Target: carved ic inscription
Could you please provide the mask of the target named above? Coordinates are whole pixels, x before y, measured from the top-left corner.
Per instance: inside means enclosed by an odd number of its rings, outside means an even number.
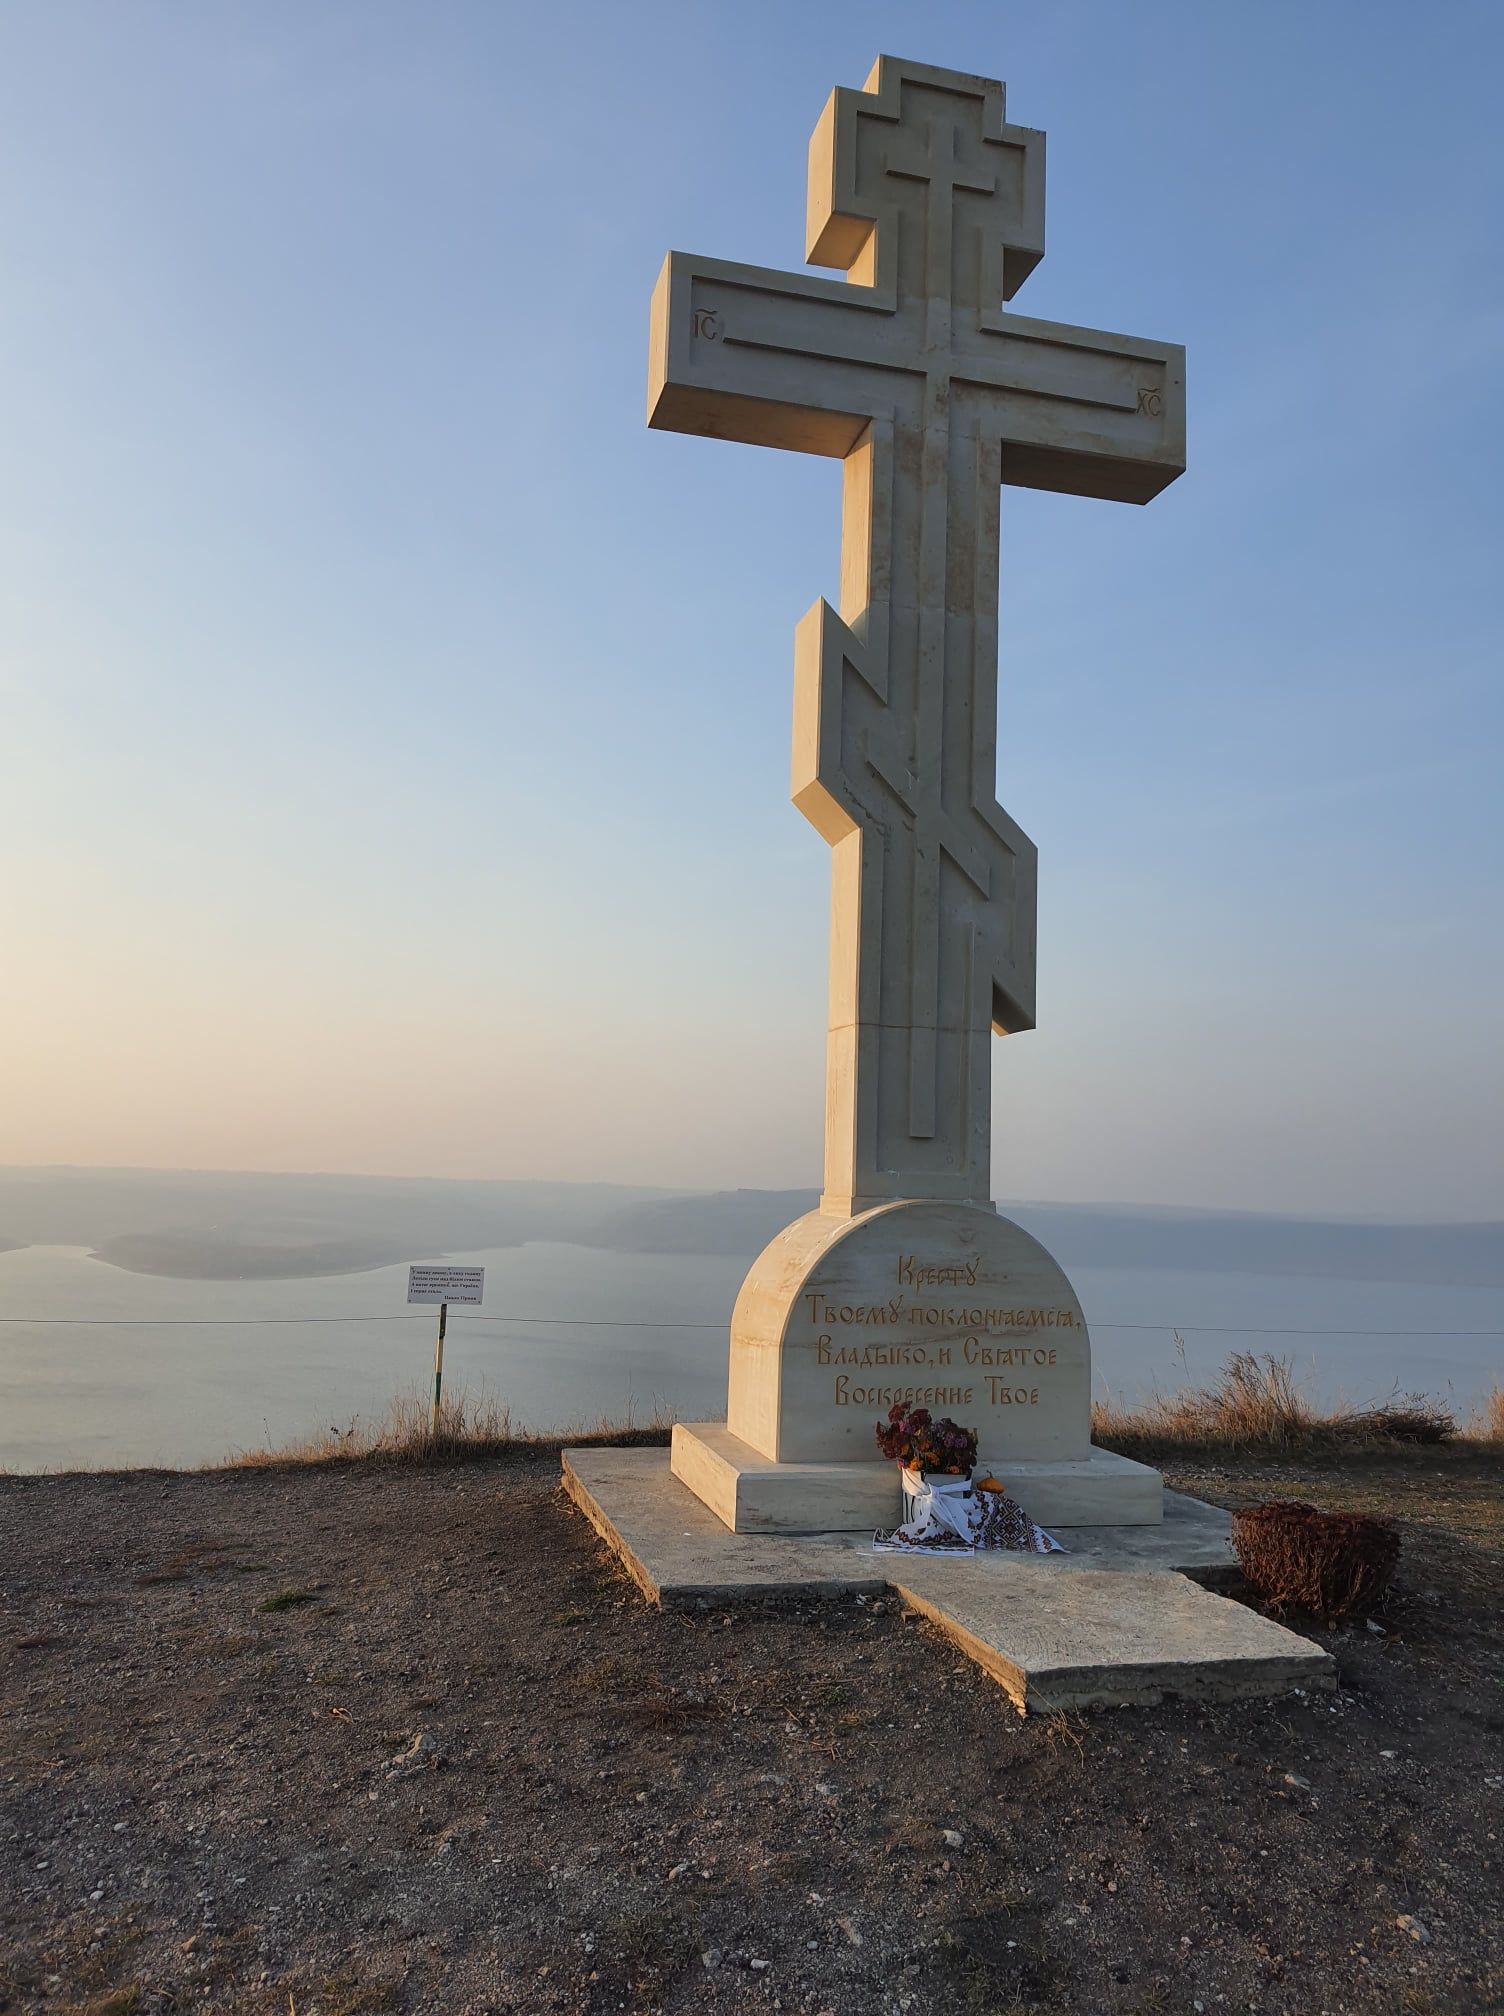
[[[709,341],[718,341],[722,333],[722,319],[719,311],[712,309],[698,309],[693,311],[692,318],[693,335]]]

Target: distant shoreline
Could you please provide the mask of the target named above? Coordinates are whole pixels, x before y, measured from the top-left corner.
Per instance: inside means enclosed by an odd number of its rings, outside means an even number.
[[[623,1186],[72,1171],[0,1171],[0,1256],[40,1246],[74,1246],[106,1265],[148,1278],[224,1284],[327,1279],[447,1255],[547,1243],[670,1263],[694,1258],[751,1262],[788,1224],[819,1204],[814,1189],[665,1193]],[[1445,1291],[1504,1290],[1504,1221],[1363,1222],[1174,1207],[1070,1204],[1002,1199],[999,1208],[1045,1246],[1068,1271],[1089,1268],[1401,1285]]]
[[[371,1241],[322,1242],[301,1248],[212,1243],[170,1235],[131,1234],[110,1240],[91,1250],[89,1257],[126,1272],[153,1277],[204,1281],[297,1280],[363,1273],[399,1264],[412,1257],[408,1249]],[[444,1259],[447,1255],[436,1252],[423,1258]]]

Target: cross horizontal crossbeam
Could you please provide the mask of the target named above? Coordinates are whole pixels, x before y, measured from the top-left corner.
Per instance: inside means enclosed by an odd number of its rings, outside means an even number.
[[[653,298],[648,421],[657,428],[835,457],[850,453],[868,421],[914,397],[937,367],[915,349],[897,303],[880,289],[708,258],[669,254]],[[1184,348],[1000,312],[957,337],[946,360],[946,377],[992,395],[984,422],[1003,444],[1002,483],[1145,504],[1184,471]]]

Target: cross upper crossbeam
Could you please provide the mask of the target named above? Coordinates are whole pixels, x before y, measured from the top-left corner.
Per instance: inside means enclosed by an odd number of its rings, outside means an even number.
[[[897,1196],[986,1200],[990,1193],[990,1030],[1033,1026],[1035,850],[995,800],[998,488],[1010,484],[1144,503],[1184,469],[1184,355],[1179,347],[1017,316],[1000,309],[1043,256],[1044,135],[1005,122],[1003,86],[993,81],[882,57],[861,92],[834,91],[810,144],[808,244],[811,261],[847,270],[844,281],[671,253],[652,298],[648,424],[842,459],[845,465],[841,609],[817,601],[797,633],[793,797],[834,848],[825,1208],[850,1212]]]
[[[850,271],[845,281],[681,254],[667,256],[652,301],[648,425],[839,457],[849,453],[867,420],[902,400],[907,379],[940,371],[996,395],[987,417],[1007,446],[1003,482],[1146,503],[1184,470],[1184,348],[1009,314],[999,309],[1043,256],[1044,135],[1004,123],[1002,84],[882,57],[861,93],[837,89],[828,103],[810,148],[810,259]],[[952,161],[933,161],[935,115],[924,105],[959,106],[978,150],[989,144],[1020,158],[1015,197],[958,182]],[[931,275],[922,268],[935,210],[954,248],[951,275]],[[950,342],[941,356],[922,325],[943,300]]]

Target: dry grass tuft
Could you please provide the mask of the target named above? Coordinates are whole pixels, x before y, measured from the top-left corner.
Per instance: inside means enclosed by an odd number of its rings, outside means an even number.
[[[411,1393],[394,1397],[384,1415],[368,1419],[353,1417],[347,1427],[332,1426],[282,1447],[232,1452],[222,1467],[235,1468],[352,1464],[374,1467],[424,1467],[550,1451],[572,1444],[637,1446],[668,1443],[674,1416],[658,1406],[645,1422],[637,1422],[629,1406],[626,1420],[545,1432],[529,1430],[513,1424],[510,1408],[486,1396],[474,1396],[460,1388],[444,1398],[437,1436],[431,1429],[431,1402],[425,1394]]]
[[[681,1730],[693,1722],[711,1720],[725,1714],[725,1704],[716,1699],[678,1693],[660,1686],[656,1692],[636,1698],[615,1700],[611,1708],[611,1717],[641,1729]]]
[[[1200,1451],[1282,1453],[1314,1453],[1386,1448],[1398,1443],[1433,1444],[1450,1440],[1458,1430],[1453,1413],[1423,1394],[1394,1395],[1382,1406],[1359,1409],[1339,1406],[1322,1412],[1299,1390],[1289,1358],[1234,1352],[1213,1385],[1155,1397],[1135,1410],[1110,1402],[1094,1402],[1092,1413],[1093,1441],[1131,1456],[1184,1455]]]
[[[133,2016],[141,2009],[141,1989],[137,1983],[109,1991],[84,2005],[84,2016]]]
[[[303,1588],[290,1588],[266,1599],[255,1606],[258,1613],[278,1614],[317,1601],[317,1590]]]
[[[1495,1382],[1484,1396],[1473,1419],[1469,1423],[1469,1439],[1496,1447],[1504,1447],[1504,1388]]]
[[[1397,1530],[1386,1521],[1352,1514],[1323,1513],[1305,1502],[1278,1500],[1240,1511],[1233,1518],[1232,1543],[1243,1573],[1256,1592],[1275,1607],[1300,1609],[1326,1621],[1368,1614],[1386,1593],[1399,1556],[1400,1542]]]

